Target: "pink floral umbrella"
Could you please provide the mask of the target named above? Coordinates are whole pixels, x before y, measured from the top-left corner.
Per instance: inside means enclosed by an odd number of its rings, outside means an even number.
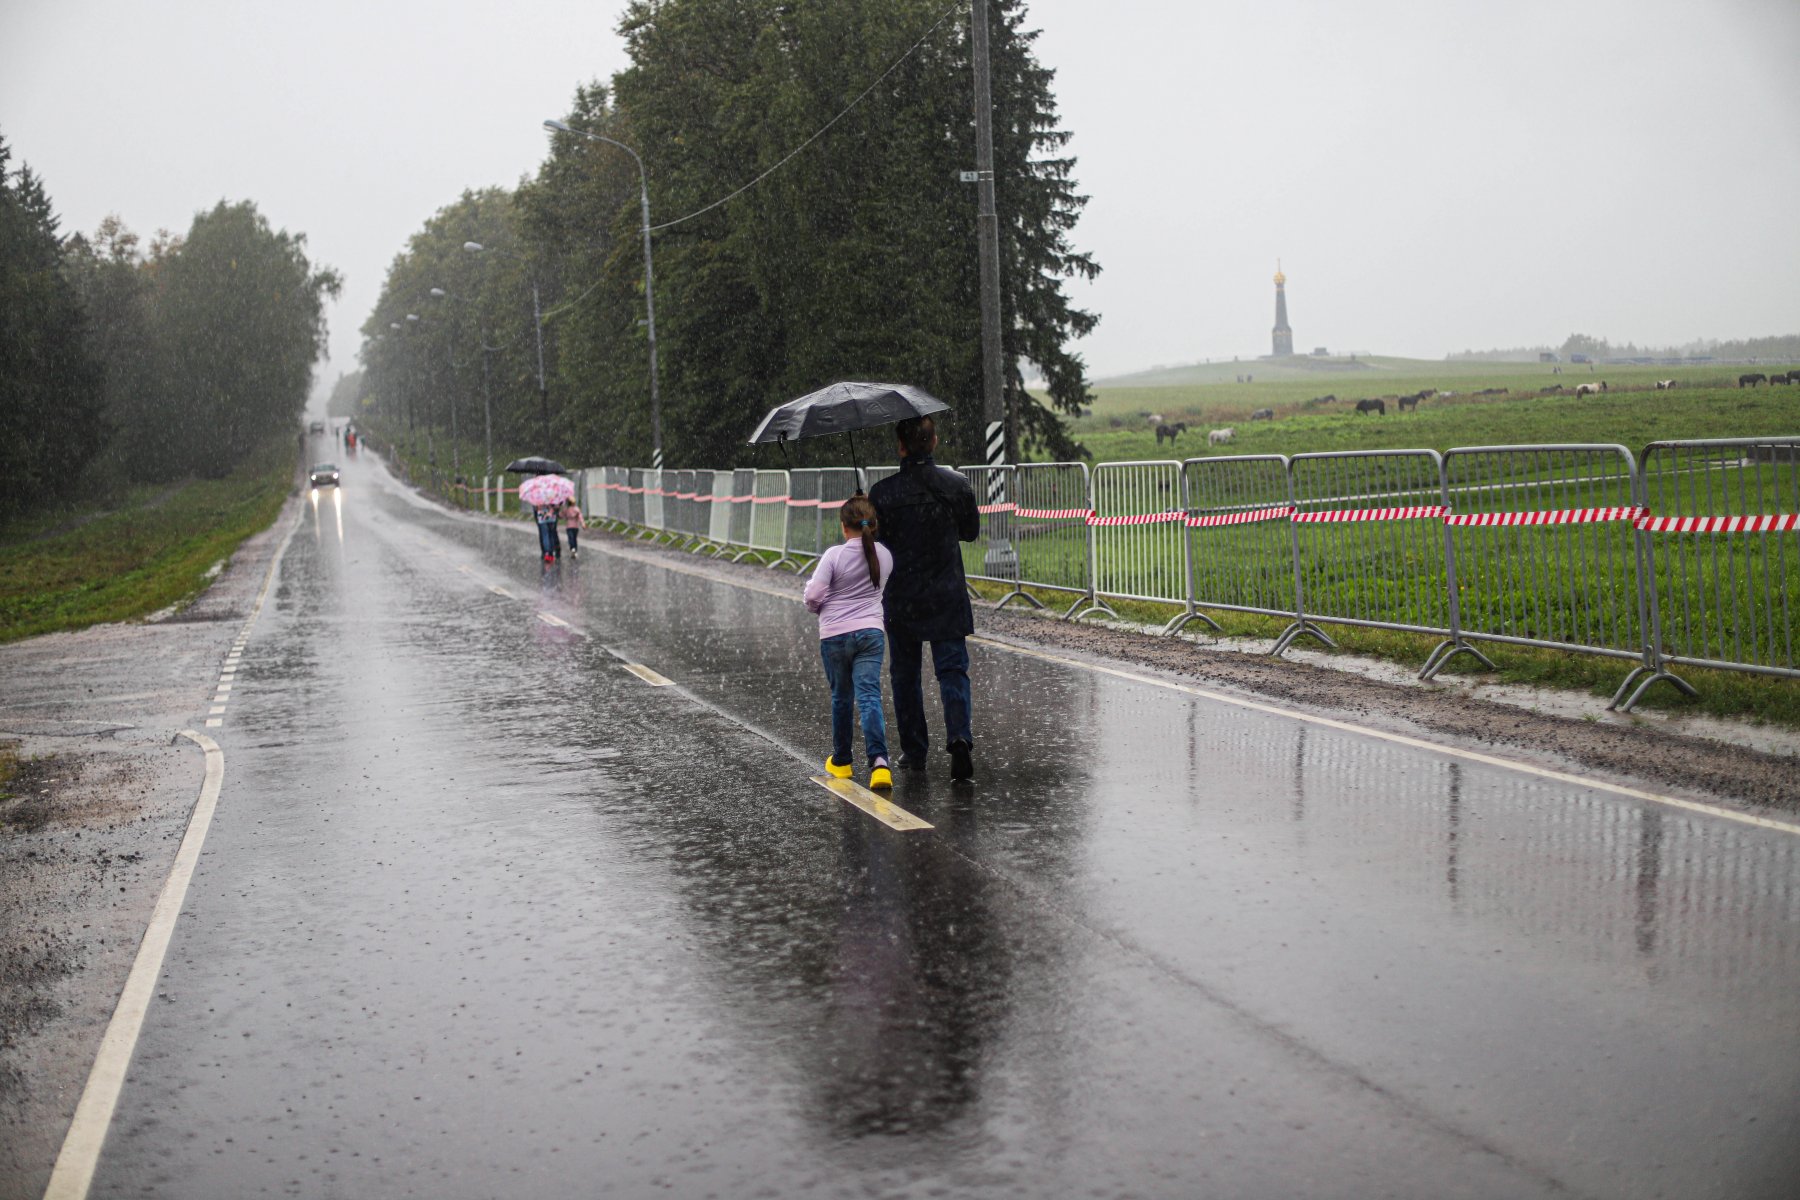
[[[572,498],[574,494],[574,486],[571,480],[558,475],[538,475],[521,482],[518,493],[522,502],[535,507],[554,507]]]

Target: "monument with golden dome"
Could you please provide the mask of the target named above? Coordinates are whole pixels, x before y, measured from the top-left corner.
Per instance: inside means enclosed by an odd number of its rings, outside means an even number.
[[[1294,355],[1293,333],[1289,326],[1285,295],[1285,275],[1281,272],[1279,259],[1278,268],[1274,278],[1276,296],[1275,321],[1273,332],[1273,356],[1278,358]]]

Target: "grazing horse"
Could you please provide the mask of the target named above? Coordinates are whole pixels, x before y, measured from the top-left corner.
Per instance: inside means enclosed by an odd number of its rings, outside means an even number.
[[[1173,445],[1179,435],[1188,428],[1184,422],[1177,423],[1159,425],[1155,431],[1157,445],[1160,446],[1165,438]]]
[[[1557,394],[1564,392],[1564,387],[1560,384],[1555,385],[1542,389],[1542,394]]]
[[[1597,395],[1607,391],[1607,386],[1605,380],[1598,383],[1584,383],[1577,386],[1574,393],[1577,398],[1586,395]]]
[[[1786,385],[1794,381],[1795,377],[1791,374],[1771,374],[1768,379],[1769,385]]]
[[[1262,408],[1252,412],[1249,419],[1252,421],[1262,421],[1266,420],[1271,421],[1275,418],[1272,408]]]
[[[1398,402],[1398,409],[1403,412],[1416,409],[1421,400],[1426,396],[1424,392],[1399,397]]]
[[[1655,390],[1661,391],[1672,390],[1676,387],[1676,380],[1671,379],[1667,380],[1656,381]]]
[[[1214,446],[1225,444],[1231,441],[1235,432],[1234,428],[1224,428],[1210,431],[1208,436],[1209,440],[1209,445]]]
[[[1385,403],[1380,399],[1363,399],[1358,401],[1355,407],[1355,412],[1359,415],[1373,411],[1379,415],[1385,415],[1386,409]]]
[[[1753,388],[1760,383],[1767,382],[1767,376],[1761,373],[1741,374],[1738,381],[1738,388],[1749,387]]]

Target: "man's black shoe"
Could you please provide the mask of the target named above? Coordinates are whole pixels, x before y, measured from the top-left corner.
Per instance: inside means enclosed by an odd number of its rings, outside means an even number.
[[[949,749],[952,761],[951,778],[959,780],[971,779],[974,775],[972,759],[972,745],[965,741],[950,742]]]
[[[893,763],[897,769],[910,772],[921,773],[926,770],[926,763],[923,756],[915,756],[902,753]]]

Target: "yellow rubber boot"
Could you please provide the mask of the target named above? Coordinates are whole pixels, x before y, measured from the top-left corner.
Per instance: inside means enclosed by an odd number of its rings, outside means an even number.
[[[836,764],[834,756],[828,756],[824,767],[831,777],[848,779],[853,776],[853,766],[847,763],[842,765]]]
[[[869,787],[873,789],[891,789],[893,785],[893,778],[889,768],[884,762],[873,767],[870,774]]]

